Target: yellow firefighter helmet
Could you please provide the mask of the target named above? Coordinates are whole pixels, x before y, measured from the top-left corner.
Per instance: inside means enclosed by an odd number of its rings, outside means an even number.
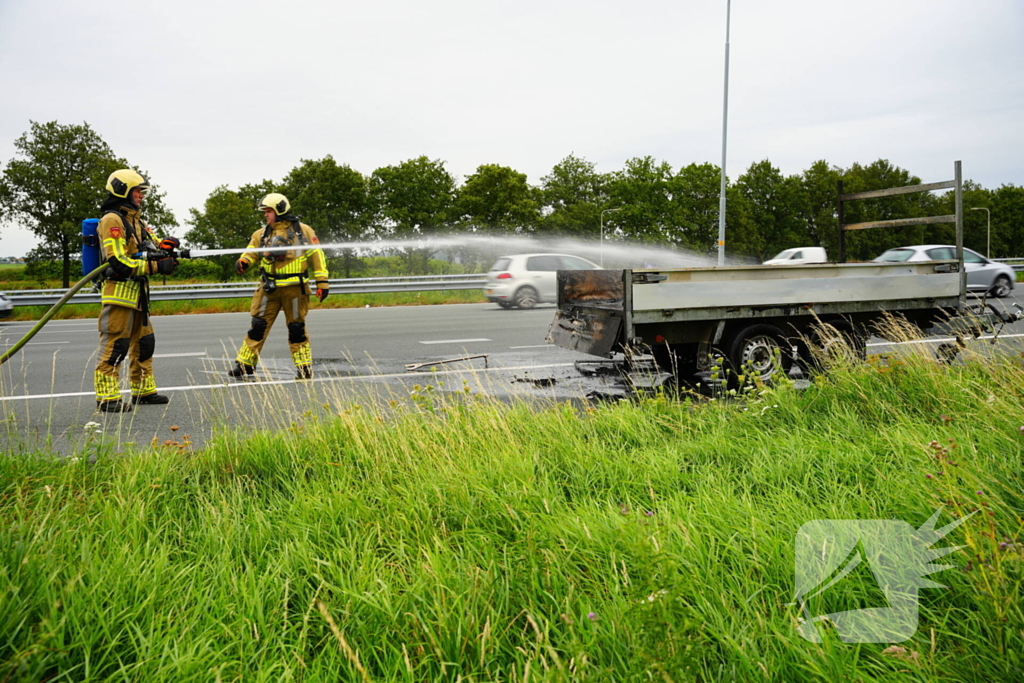
[[[263,198],[256,211],[263,211],[267,209],[271,209],[279,216],[288,213],[290,206],[288,199],[283,194],[277,193],[270,193]]]
[[[150,187],[149,182],[146,178],[137,172],[131,169],[119,169],[110,174],[106,185],[106,189],[111,195],[121,198],[127,198],[129,193],[133,188],[138,187],[144,191],[148,191]]]

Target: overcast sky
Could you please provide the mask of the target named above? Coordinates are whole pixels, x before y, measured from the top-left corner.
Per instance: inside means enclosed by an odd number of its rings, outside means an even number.
[[[675,166],[721,161],[726,0],[375,0],[370,2],[178,0],[172,2],[100,3],[87,0],[0,0],[0,67],[5,97],[0,113],[0,164],[6,164],[30,122],[88,123],[119,155],[149,172],[181,224],[215,187],[280,179],[302,160],[330,155],[364,173],[422,155],[443,160],[460,181],[484,163],[504,164],[526,174],[534,185],[570,152],[595,163],[599,172],[618,170],[631,157],[650,155]],[[954,160],[962,160],[964,176],[989,188],[1024,183],[1024,2],[1020,0],[890,0],[736,0],[732,3],[727,170],[733,180],[752,163],[766,158],[787,174],[799,173],[819,158],[842,167],[884,158],[929,182],[952,179]],[[20,256],[37,243],[31,232],[3,226],[0,255]]]

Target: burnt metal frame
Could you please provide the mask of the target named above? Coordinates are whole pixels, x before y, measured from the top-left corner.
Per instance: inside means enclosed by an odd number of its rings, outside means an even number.
[[[837,209],[839,229],[839,263],[846,263],[845,244],[845,231],[878,228],[890,228],[939,223],[956,223],[956,255],[960,277],[960,290],[958,300],[958,311],[963,311],[966,306],[966,273],[963,260],[963,206],[961,161],[957,160],[954,164],[954,180],[846,194],[843,193],[843,180],[837,182],[837,192],[838,196]],[[954,214],[950,215],[901,219],[844,224],[844,203],[855,200],[931,191],[942,189],[955,189]]]

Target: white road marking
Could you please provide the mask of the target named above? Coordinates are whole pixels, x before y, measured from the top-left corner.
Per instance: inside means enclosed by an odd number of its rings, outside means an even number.
[[[407,372],[373,375],[338,377],[316,377],[311,382],[370,382],[378,380],[404,377],[408,378],[428,374],[432,377],[440,375],[453,375],[469,373],[479,374],[520,370],[532,370],[574,366],[575,362],[518,366],[498,367],[479,369],[454,368],[450,370],[438,370],[427,373]],[[251,381],[235,381],[202,385],[189,385],[173,387],[160,387],[160,392],[176,392],[223,388],[235,388],[300,383],[293,379],[283,380]],[[71,397],[94,397],[94,392],[88,392],[8,396],[0,396],[0,403],[14,400],[49,399]],[[954,339],[941,337],[932,339],[892,343],[872,343],[867,346],[897,346],[905,344],[937,343]],[[999,339],[1024,337],[1023,333],[1022,334],[999,335]],[[461,341],[491,341],[489,340],[449,340],[446,344]],[[985,335],[977,339],[992,339],[995,335]],[[423,343],[446,343],[444,342],[419,342]],[[125,389],[124,394],[130,393]]]
[[[533,345],[515,346],[507,347],[510,349],[517,349],[540,348],[546,348],[552,345],[548,344],[542,344],[538,345]]]
[[[554,363],[548,364],[477,369],[465,369],[439,370],[426,373],[408,372],[374,375],[339,377],[320,377],[300,382],[293,379],[258,381],[245,380],[201,385],[189,385],[173,387],[159,387],[160,393],[225,388],[231,389],[247,387],[290,384],[303,384],[311,382],[370,382],[382,379],[390,379],[402,377],[411,378],[426,375],[430,377],[441,375],[453,375],[469,373],[477,374],[516,370],[531,370],[562,367],[571,367],[575,363]],[[0,396],[0,403],[14,400],[47,399],[71,397],[94,397],[94,393],[90,391],[55,394],[24,395],[14,396]],[[122,390],[122,394],[128,394],[129,390]]]
[[[469,339],[459,339],[441,340],[419,341],[418,343],[427,345],[438,344],[452,344],[459,343],[482,342],[489,342],[493,340],[486,338],[471,338]]]
[[[54,341],[50,342],[29,342],[24,345],[26,346],[50,345],[65,344],[70,344],[70,341]]]
[[[935,337],[921,340],[913,340],[901,342],[878,342],[866,344],[867,347],[878,346],[890,346],[952,342],[956,340],[952,337]],[[1024,337],[1024,334],[999,334],[997,339],[1017,338]],[[997,338],[995,335],[983,335],[976,338],[979,340],[987,340]],[[976,339],[973,337],[966,337],[964,341],[970,341]]]
[[[67,334],[71,331],[55,330],[45,330],[37,332],[35,336],[46,335],[63,334]],[[76,334],[80,334],[82,332],[76,332]]]

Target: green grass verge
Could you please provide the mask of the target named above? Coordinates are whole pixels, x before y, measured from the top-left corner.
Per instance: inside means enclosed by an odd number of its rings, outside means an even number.
[[[267,432],[223,433],[198,453],[177,442],[118,455],[101,438],[73,460],[22,453],[0,459],[0,680],[279,681],[1020,681],[1024,676],[1022,481],[1024,389],[1019,361],[970,360],[959,368],[913,359],[837,370],[805,391],[783,386],[731,402],[657,398],[594,408],[510,405],[427,386],[381,410],[332,400]],[[918,632],[899,646],[842,643],[825,628],[822,644],[799,638],[793,596],[795,535],[802,524],[814,519],[898,519],[918,527],[942,505],[941,525],[980,509],[941,544],[967,546],[943,560],[957,567],[931,576],[947,588],[923,588]],[[837,585],[837,604],[869,606],[878,592],[856,581]]]

